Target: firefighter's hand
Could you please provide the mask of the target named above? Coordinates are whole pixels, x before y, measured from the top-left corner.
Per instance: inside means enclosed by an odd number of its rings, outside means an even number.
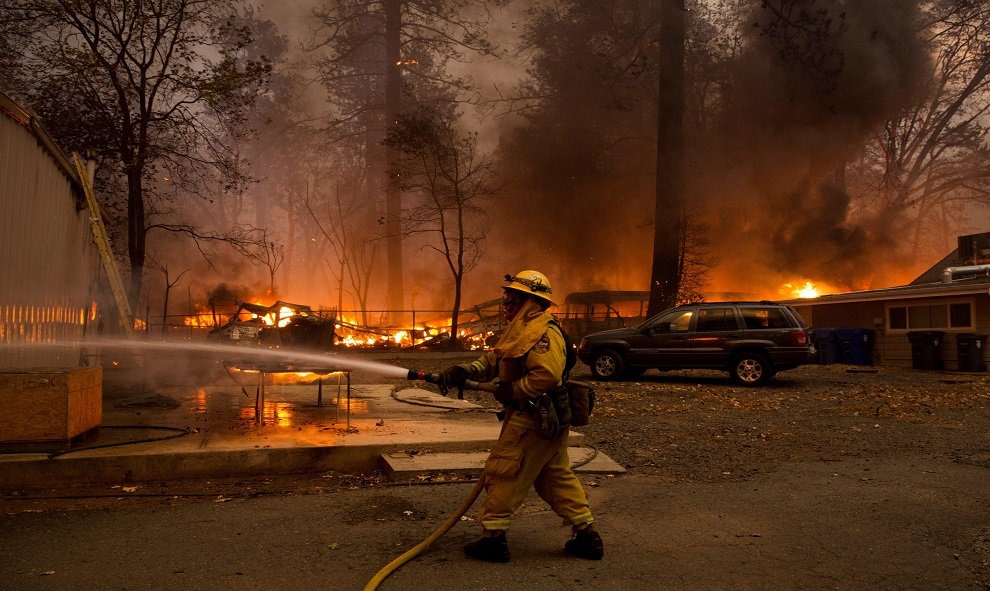
[[[513,395],[514,391],[512,382],[504,381],[498,383],[497,388],[493,394],[496,400],[506,405],[510,404],[513,400]]]
[[[469,372],[463,367],[459,365],[453,365],[446,368],[440,372],[441,382],[441,386],[446,389],[462,387],[469,376]]]

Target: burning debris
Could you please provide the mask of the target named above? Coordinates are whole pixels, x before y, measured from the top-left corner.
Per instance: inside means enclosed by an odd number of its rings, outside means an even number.
[[[398,325],[359,323],[357,313],[338,314],[337,310],[315,310],[308,306],[279,300],[269,305],[245,301],[223,303],[211,298],[210,308],[197,306],[196,312],[185,317],[183,323],[185,327],[208,330],[207,340],[224,344],[269,348],[303,349],[324,351],[340,348],[374,350],[399,350],[404,349],[427,350],[445,349],[450,346],[451,319],[448,315],[418,321],[414,313],[409,325]],[[461,311],[462,319],[457,330],[459,348],[469,350],[482,349],[496,338],[501,329],[498,307],[500,300],[493,300]]]
[[[290,303],[279,300],[269,306],[253,303],[241,302],[234,313],[230,315],[226,323],[210,331],[207,339],[230,344],[278,348],[295,348],[319,350],[329,350],[334,346],[336,321],[335,312],[331,311],[329,316],[322,312],[318,313],[308,306]]]

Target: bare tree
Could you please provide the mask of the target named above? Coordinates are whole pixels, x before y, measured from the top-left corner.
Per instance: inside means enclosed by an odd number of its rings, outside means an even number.
[[[902,111],[877,133],[863,160],[856,169],[858,186],[867,198],[863,208],[889,219],[900,219],[901,228],[913,237],[913,258],[944,252],[949,237],[954,237],[954,230],[968,221],[965,217],[966,204],[990,205],[990,153],[987,149],[986,136],[990,121],[990,7],[981,2],[947,2],[931,4],[926,26],[934,67],[921,101]]]
[[[0,7],[0,32],[18,52],[0,75],[0,80],[37,109],[55,136],[69,149],[83,153],[95,152],[102,161],[100,178],[104,194],[113,194],[115,186],[124,188],[132,305],[140,294],[146,251],[148,206],[156,197],[156,183],[202,188],[204,179],[224,178],[217,185],[231,190],[243,181],[238,175],[238,154],[227,146],[242,122],[243,111],[260,91],[270,67],[266,59],[239,60],[237,53],[251,42],[251,32],[237,23],[234,0],[161,0],[153,2],[13,0]]]
[[[337,110],[328,117],[329,132],[342,137],[360,137],[369,175],[369,198],[384,198],[386,243],[388,306],[400,310],[404,304],[402,257],[402,197],[396,184],[387,181],[387,171],[394,169],[399,155],[382,140],[403,109],[416,104],[454,97],[464,98],[474,92],[470,78],[455,74],[444,67],[451,61],[464,61],[467,54],[494,55],[497,48],[487,40],[486,25],[489,19],[489,7],[503,4],[505,0],[335,0],[315,10],[320,26],[312,50],[323,52],[318,62],[322,81],[330,94]]]
[[[163,298],[162,311],[162,321],[161,336],[164,341],[167,336],[167,325],[169,298],[171,289],[177,284],[183,275],[189,271],[189,269],[185,269],[176,277],[174,281],[170,281],[169,276],[169,270],[167,265],[162,265],[158,267],[164,276],[164,281],[165,285]]]
[[[276,273],[284,261],[284,249],[283,245],[270,241],[264,241],[264,250],[253,252],[253,258],[265,266],[268,271],[269,283],[268,293],[273,294],[277,293],[275,281],[275,277]]]
[[[457,335],[463,278],[478,262],[483,252],[485,233],[483,200],[497,193],[494,165],[488,156],[478,152],[476,133],[460,134],[455,127],[455,113],[434,107],[421,107],[414,112],[401,116],[385,140],[402,154],[392,177],[402,190],[414,192],[422,197],[422,203],[410,209],[405,230],[410,233],[430,233],[436,235],[436,242],[428,246],[443,257],[451,273],[454,290],[450,341],[451,349],[460,346]]]
[[[378,253],[380,241],[372,238],[366,233],[353,231],[361,228],[360,222],[354,223],[360,215],[360,202],[356,191],[349,195],[342,194],[339,179],[332,194],[320,203],[315,203],[308,194],[304,204],[312,220],[333,250],[337,264],[337,270],[333,272],[338,282],[338,310],[343,311],[344,278],[348,278],[355,298],[363,315],[362,323],[368,325],[367,311],[371,276]]]

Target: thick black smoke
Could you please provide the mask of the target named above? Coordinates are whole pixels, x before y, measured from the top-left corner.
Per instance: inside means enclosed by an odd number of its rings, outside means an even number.
[[[874,273],[874,262],[883,259],[888,266],[896,262],[892,254],[899,242],[892,221],[855,215],[845,184],[845,169],[885,120],[916,99],[931,66],[921,44],[917,5],[903,0],[828,0],[796,2],[778,0],[752,14],[746,53],[737,65],[734,83],[713,134],[705,138],[704,148],[689,172],[697,197],[716,213],[714,234],[723,264],[719,282],[740,292],[766,284],[766,276],[815,278],[848,288],[867,287],[884,279]]]

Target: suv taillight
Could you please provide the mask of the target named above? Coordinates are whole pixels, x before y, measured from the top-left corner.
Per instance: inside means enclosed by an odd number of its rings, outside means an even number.
[[[806,346],[808,342],[808,338],[806,332],[802,330],[797,331],[793,331],[790,333],[791,341],[793,346]]]

